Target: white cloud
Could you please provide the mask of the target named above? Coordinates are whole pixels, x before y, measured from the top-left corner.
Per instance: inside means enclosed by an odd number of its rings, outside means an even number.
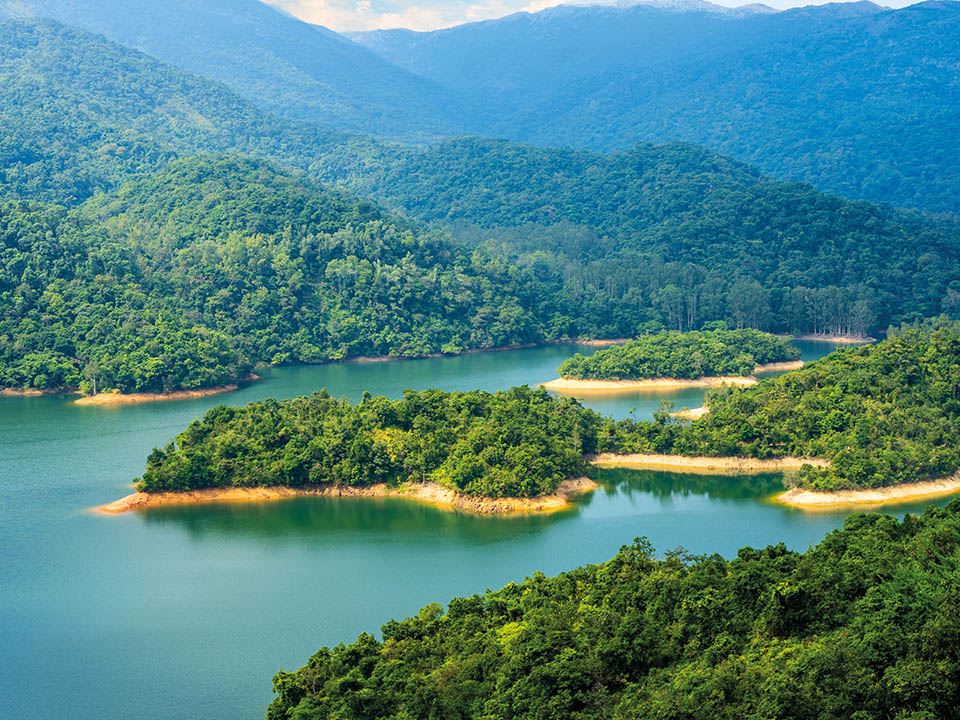
[[[421,4],[408,4],[400,0],[304,0],[264,0],[270,4],[276,5],[293,15],[308,22],[325,26],[338,31],[348,31],[399,28],[425,31],[454,26],[463,23],[496,18],[520,11],[534,12],[562,3],[558,0],[474,0],[467,2],[459,1],[429,0]]]
[[[414,0],[416,4],[408,4],[408,0],[264,0],[308,22],[325,26],[338,31],[347,31],[401,28],[424,31],[454,26],[459,24],[502,17],[520,11],[535,12],[564,3],[559,0]],[[834,0],[759,0],[778,9],[829,2]],[[716,3],[731,7],[747,4],[756,0],[711,0]],[[892,7],[901,7],[918,0],[874,0]],[[565,0],[570,4],[587,4],[591,0]],[[594,4],[604,4],[604,0],[597,0]],[[612,3],[617,0],[605,0]]]

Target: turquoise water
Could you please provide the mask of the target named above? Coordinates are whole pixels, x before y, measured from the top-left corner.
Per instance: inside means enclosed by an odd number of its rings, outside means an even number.
[[[733,554],[740,546],[782,542],[802,550],[842,523],[844,513],[803,513],[766,502],[780,481],[777,476],[707,478],[646,471],[597,471],[602,488],[582,499],[572,510],[547,516],[494,518],[448,513],[408,500],[302,498],[266,503],[161,508],[145,513],[103,518],[84,510],[126,494],[152,446],[164,443],[210,406],[308,393],[323,387],[356,401],[364,390],[396,396],[405,388],[496,389],[553,379],[557,365],[580,346],[552,347],[425,360],[270,369],[260,381],[229,395],[197,400],[114,407],[79,407],[60,397],[0,398],[0,708],[8,718],[250,719],[263,717],[274,671],[299,667],[319,646],[352,640],[362,630],[376,630],[391,617],[408,615],[426,603],[495,588],[539,570],[550,574],[611,557],[620,546],[643,534],[662,552],[682,545],[691,552]],[[647,417],[665,396],[679,407],[701,405],[701,390],[590,399],[587,404],[614,415]],[[828,346],[803,344],[807,360],[822,355]],[[898,513],[923,509],[899,506]]]

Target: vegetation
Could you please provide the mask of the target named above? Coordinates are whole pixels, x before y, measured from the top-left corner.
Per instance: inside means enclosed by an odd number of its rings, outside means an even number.
[[[451,600],[445,612],[439,604],[426,605],[417,616],[383,625],[382,640],[364,632],[353,644],[321,649],[297,672],[279,672],[273,680],[277,697],[267,710],[267,720],[299,719],[405,720],[445,718],[498,720],[517,717],[553,720],[688,718],[692,720],[759,718],[846,720],[850,718],[954,719],[960,717],[960,648],[953,640],[960,632],[960,609],[955,591],[960,579],[960,500],[943,509],[930,506],[922,516],[855,515],[805,554],[791,551],[781,544],[757,550],[746,546],[730,561],[716,555],[691,557],[680,549],[658,562],[645,539],[623,548],[612,560],[549,578],[540,574],[492,592]]]
[[[668,413],[660,413],[656,422],[625,421],[617,425],[615,446],[620,451],[765,458],[783,456],[829,458],[828,468],[805,468],[794,482],[820,490],[870,488],[920,481],[960,471],[960,324],[939,321],[893,330],[890,338],[876,345],[839,350],[798,370],[744,389],[722,388],[708,395],[709,414],[691,423],[671,423]]]
[[[799,350],[777,336],[754,330],[728,330],[724,327],[712,330],[682,332],[670,331],[641,337],[624,344],[599,351],[588,357],[577,354],[563,362],[557,372],[564,378],[611,380],[633,380],[649,378],[676,378],[689,379],[710,376],[732,375],[737,376],[751,375],[757,365],[795,360],[800,356]]]
[[[283,402],[269,400],[238,409],[218,406],[193,423],[166,448],[153,450],[137,489],[148,492],[180,491],[217,487],[391,484],[434,481],[466,494],[490,497],[534,497],[551,492],[565,479],[586,470],[583,454],[595,451],[600,417],[571,400],[556,400],[544,391],[521,387],[493,394],[477,391],[461,393],[405,391],[401,400],[366,396],[357,406],[332,398],[325,392]]]
[[[955,224],[824,195],[807,186],[768,181],[754,169],[698,148],[680,144],[642,145],[612,156],[478,139],[455,139],[427,149],[407,148],[268,116],[221,86],[171,68],[97,37],[49,22],[6,22],[0,35],[0,77],[11,101],[0,105],[0,191],[25,199],[76,205],[99,191],[110,193],[129,179],[162,170],[174,156],[216,153],[242,153],[299,168],[325,182],[339,184],[419,221],[454,228],[455,238],[506,274],[521,273],[533,302],[559,312],[536,312],[547,337],[602,335],[632,336],[662,328],[695,329],[714,321],[775,332],[874,334],[891,324],[946,313],[960,315],[960,230]]]
[[[285,173],[256,161],[217,158],[178,160],[107,195],[98,195],[76,210],[21,202],[0,204],[0,387],[73,388],[155,392],[217,385],[243,378],[255,363],[315,362],[364,355],[408,356],[537,341],[547,332],[534,315],[545,310],[528,291],[536,283],[526,274],[455,246],[441,233],[424,231],[365,202],[325,188],[296,173]]]
[[[177,437],[176,442],[151,454],[139,488],[148,492],[228,486],[347,484],[433,480],[470,495],[529,497],[553,491],[561,481],[584,470],[583,454],[609,452],[765,458],[792,456],[825,458],[831,462],[826,468],[805,467],[793,482],[820,490],[870,488],[920,481],[960,471],[960,324],[942,321],[901,328],[880,344],[840,350],[800,370],[764,380],[752,388],[723,388],[708,395],[709,414],[692,422],[674,420],[664,408],[650,421],[605,419],[573,401],[523,387],[491,395],[487,393],[406,392],[400,401],[366,397],[357,407],[323,394],[282,402],[268,401],[239,409],[217,407]]]

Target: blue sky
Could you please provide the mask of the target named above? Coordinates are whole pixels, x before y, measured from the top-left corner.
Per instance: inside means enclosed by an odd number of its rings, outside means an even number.
[[[308,22],[319,24],[340,31],[380,29],[402,27],[417,30],[431,30],[469,22],[500,17],[519,11],[535,12],[561,3],[554,0],[264,0]],[[764,3],[777,9],[822,3],[816,0],[769,0]],[[899,7],[911,4],[914,0],[879,0],[878,4]],[[732,6],[743,5],[757,0],[712,0],[717,4]]]

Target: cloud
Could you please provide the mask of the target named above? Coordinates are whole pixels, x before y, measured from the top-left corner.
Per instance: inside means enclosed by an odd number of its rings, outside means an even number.
[[[264,0],[305,21],[340,31],[352,31],[397,28],[404,28],[423,31],[449,27],[463,23],[496,18],[520,11],[534,12],[562,3],[558,0],[483,0],[479,1],[432,0],[419,4],[408,4],[402,0]]]
[[[350,31],[399,28],[423,31],[439,29],[465,23],[497,18],[521,11],[536,12],[561,4],[588,4],[590,0],[526,0],[414,0],[415,4],[408,4],[410,0],[264,0],[305,21],[325,26],[338,31]],[[779,9],[830,2],[835,0],[759,0]],[[758,0],[711,0],[716,3],[730,7],[747,4]],[[902,7],[918,0],[881,0],[882,4],[893,7]],[[593,4],[612,4],[618,0],[594,0]]]

